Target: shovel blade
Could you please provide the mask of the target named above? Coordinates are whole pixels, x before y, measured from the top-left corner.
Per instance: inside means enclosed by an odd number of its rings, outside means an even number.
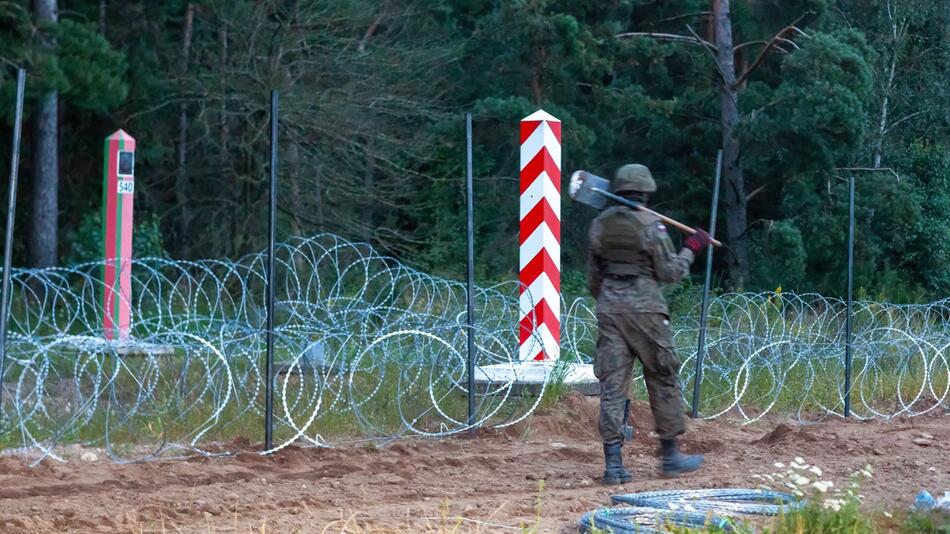
[[[607,201],[606,197],[598,191],[609,191],[609,181],[606,179],[583,170],[579,170],[572,174],[569,186],[569,195],[573,200],[598,209],[603,209]]]

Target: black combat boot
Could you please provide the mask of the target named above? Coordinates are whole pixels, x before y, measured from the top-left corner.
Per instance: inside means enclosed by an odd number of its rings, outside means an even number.
[[[604,444],[605,466],[605,470],[603,480],[604,484],[613,485],[626,483],[631,481],[633,477],[623,466],[622,457],[622,442],[618,443]]]
[[[703,464],[704,460],[703,455],[687,455],[679,452],[677,441],[674,437],[673,439],[661,439],[661,469],[663,477],[674,477],[680,474],[691,472],[697,470]]]

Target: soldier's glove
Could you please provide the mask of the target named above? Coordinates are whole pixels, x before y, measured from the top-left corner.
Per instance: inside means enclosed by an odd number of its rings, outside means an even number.
[[[684,242],[684,247],[692,251],[694,255],[698,255],[702,251],[706,249],[711,243],[711,237],[706,231],[697,228],[695,233],[686,238]]]

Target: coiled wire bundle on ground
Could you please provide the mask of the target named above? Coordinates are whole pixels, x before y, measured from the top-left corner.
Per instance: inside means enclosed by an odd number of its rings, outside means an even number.
[[[612,501],[623,506],[598,510],[585,514],[579,522],[580,531],[589,532],[598,529],[616,534],[667,532],[666,527],[687,527],[692,528],[713,527],[729,533],[740,523],[752,520],[759,516],[772,516],[788,513],[802,507],[803,503],[790,494],[765,490],[739,489],[706,489],[702,490],[677,490],[646,492],[612,496]]]

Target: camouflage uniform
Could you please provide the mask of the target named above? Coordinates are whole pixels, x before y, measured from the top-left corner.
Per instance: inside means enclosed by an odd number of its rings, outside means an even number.
[[[659,438],[672,439],[685,432],[685,416],[678,375],[680,364],[673,351],[668,309],[660,288],[660,282],[676,282],[686,277],[695,254],[688,249],[676,252],[664,225],[653,215],[623,206],[615,206],[607,209],[594,220],[590,232],[590,246],[588,260],[588,287],[597,301],[597,317],[599,328],[594,370],[601,384],[601,403],[599,430],[605,444],[620,443],[624,440],[625,410],[635,360],[640,359]]]

